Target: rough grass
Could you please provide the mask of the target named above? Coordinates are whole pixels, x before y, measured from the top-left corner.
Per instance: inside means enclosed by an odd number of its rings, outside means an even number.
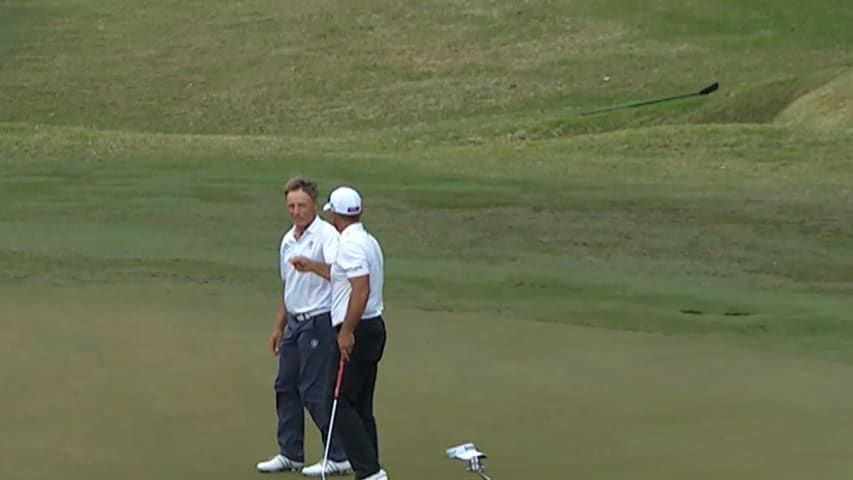
[[[494,130],[511,133],[559,122],[546,130],[561,135],[665,123],[702,122],[769,122],[797,96],[825,82],[827,73],[851,65],[850,4],[842,0],[822,0],[807,7],[796,2],[656,2],[633,6],[623,1],[579,2],[472,0],[457,2],[322,1],[296,6],[268,0],[151,2],[84,0],[43,0],[22,5],[6,2],[0,5],[2,109],[0,120],[170,132],[322,135],[419,129],[428,141],[443,123],[449,132],[482,136]],[[637,115],[606,116],[603,120],[565,121],[581,111],[606,105],[697,90],[713,81],[720,81],[722,90],[704,101],[652,107]],[[470,127],[458,121],[478,124],[477,133]]]

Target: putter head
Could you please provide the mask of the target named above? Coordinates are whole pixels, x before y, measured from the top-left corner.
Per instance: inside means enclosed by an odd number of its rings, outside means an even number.
[[[482,459],[487,458],[487,455],[476,448],[474,444],[469,442],[449,448],[445,451],[448,458],[462,461],[467,463],[467,470],[473,472],[482,473],[486,467],[483,464]]]

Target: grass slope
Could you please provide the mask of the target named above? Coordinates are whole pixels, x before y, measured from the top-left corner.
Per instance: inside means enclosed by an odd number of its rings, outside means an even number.
[[[780,113],[777,120],[782,123],[797,125],[828,128],[853,128],[853,71],[848,71],[819,88],[814,90],[799,98]]]
[[[417,2],[372,1],[355,3],[328,0],[286,5],[270,0],[215,2],[197,0],[144,2],[88,0],[42,0],[24,5],[5,1],[0,7],[0,85],[1,120],[153,131],[322,135],[383,130],[475,119],[480,135],[496,130],[503,133],[538,127],[562,134],[660,123],[770,121],[791,101],[853,64],[850,2],[843,0],[821,0],[814,2],[666,1],[638,4],[617,0],[603,2],[482,0]],[[653,108],[639,115],[576,123],[565,119],[582,110],[631,100],[696,90],[717,79],[723,89],[699,108]],[[457,133],[467,127],[448,127]]]

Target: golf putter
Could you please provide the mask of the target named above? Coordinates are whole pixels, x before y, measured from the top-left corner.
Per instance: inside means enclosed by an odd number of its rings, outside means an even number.
[[[341,357],[337,371],[331,414],[329,427],[323,455],[321,474],[322,480],[326,480],[326,469],[334,423],[343,373],[345,362],[346,361]]]
[[[485,474],[485,466],[483,461],[486,457],[485,453],[477,450],[473,443],[470,442],[446,449],[446,453],[449,458],[463,461],[467,463],[467,471],[476,473],[484,480],[491,480],[491,478]]]

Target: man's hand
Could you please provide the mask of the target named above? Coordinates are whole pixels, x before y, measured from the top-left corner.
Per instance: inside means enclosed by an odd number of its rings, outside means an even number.
[[[282,335],[282,330],[275,328],[272,333],[269,340],[269,347],[273,355],[277,356],[279,353],[279,347]]]
[[[294,269],[299,272],[308,272],[312,271],[312,265],[314,262],[304,257],[294,257],[289,260]]]
[[[320,262],[311,260],[305,257],[299,256],[288,259],[295,270],[302,273],[309,272],[318,275],[327,281],[330,280],[330,265]]]
[[[344,360],[348,362],[353,349],[355,344],[355,337],[353,332],[343,329],[339,333],[337,337],[338,344],[341,356]]]

